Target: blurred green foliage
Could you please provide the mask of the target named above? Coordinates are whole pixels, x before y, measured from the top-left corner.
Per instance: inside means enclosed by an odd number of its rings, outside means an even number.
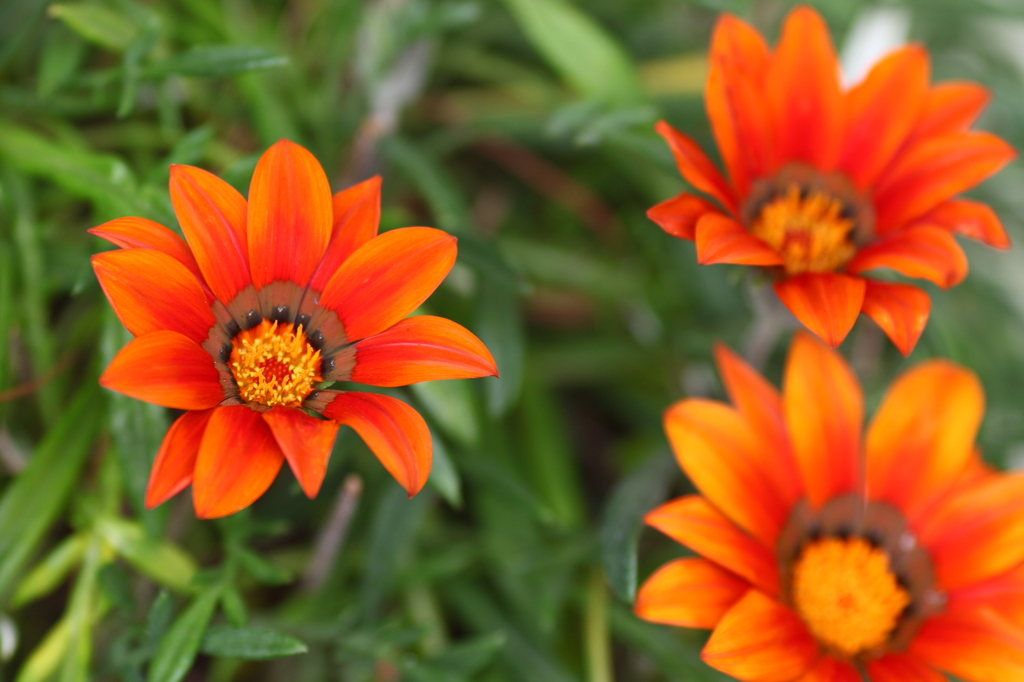
[[[696,266],[692,245],[667,236],[643,216],[647,208],[684,187],[651,124],[660,116],[709,144],[701,96],[706,45],[717,11],[736,11],[773,37],[789,4],[782,0],[151,0],[8,0],[0,12],[0,681],[304,680],[446,682],[722,680],[697,658],[703,635],[641,623],[628,609],[638,578],[682,549],[640,528],[643,512],[689,486],[672,462],[660,426],[661,410],[684,395],[722,395],[709,355],[718,338],[744,353],[777,381],[793,324],[754,275],[740,268]],[[471,327],[494,350],[502,378],[422,385],[396,392],[422,410],[436,436],[432,486],[408,500],[352,432],[342,432],[319,500],[308,501],[287,471],[254,508],[219,522],[196,522],[186,493],[153,512],[141,505],[148,467],[170,418],[166,411],[98,390],[97,373],[127,339],[90,273],[89,254],[104,247],[84,230],[113,217],[138,214],[175,227],[166,187],[169,163],[201,164],[245,191],[258,153],[282,136],[305,145],[321,159],[336,190],[376,173],[384,175],[383,229],[422,223],[459,235],[459,263],[426,307]],[[967,245],[973,273],[963,286],[934,295],[933,318],[910,362],[903,359],[865,319],[845,344],[873,406],[898,369],[927,356],[946,355],[978,371],[989,395],[981,446],[990,462],[1024,466],[1024,279],[1024,256]],[[1023,9],[1012,1],[914,0],[884,3],[932,53],[934,78],[979,80],[994,89],[994,101],[981,124],[1019,145],[1024,141]],[[1020,238],[1022,166],[1017,163],[978,190]],[[870,2],[817,1],[844,52],[853,27],[879,8]]]

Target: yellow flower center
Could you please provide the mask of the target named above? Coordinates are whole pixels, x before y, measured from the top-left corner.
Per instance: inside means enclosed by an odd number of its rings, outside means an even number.
[[[751,233],[769,244],[782,257],[787,274],[793,275],[805,272],[832,272],[847,262],[854,254],[856,249],[851,239],[854,223],[852,219],[843,215],[844,203],[827,192],[812,189],[804,194],[798,184],[790,184],[786,191],[764,204],[751,226]]]
[[[793,599],[796,609],[814,636],[823,644],[849,657],[885,644],[911,600],[906,590],[901,587],[891,570],[888,554],[860,538],[847,539],[828,538],[807,544],[794,566],[793,583]]]
[[[242,399],[267,406],[299,406],[313,389],[315,383],[322,381],[320,354],[308,342],[301,328],[289,323],[281,324],[265,320],[258,325],[237,335],[232,342],[230,366]]]

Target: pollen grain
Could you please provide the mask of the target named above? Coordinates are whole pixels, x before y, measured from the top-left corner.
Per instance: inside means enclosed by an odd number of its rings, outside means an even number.
[[[298,407],[313,389],[315,384],[324,379],[320,376],[321,364],[320,353],[309,344],[301,326],[264,320],[257,326],[239,333],[233,340],[230,361],[230,366],[242,400],[271,407],[278,406]]]
[[[795,183],[762,207],[750,228],[752,234],[764,241],[782,257],[787,274],[792,275],[808,272],[832,272],[846,263],[857,251],[851,239],[855,222],[843,215],[844,203],[828,193],[817,190],[802,192],[800,186]]]

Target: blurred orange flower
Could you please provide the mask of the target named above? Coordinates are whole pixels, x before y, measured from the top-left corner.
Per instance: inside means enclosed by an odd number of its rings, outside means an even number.
[[[662,121],[656,127],[670,146],[682,176],[715,202],[685,192],[650,209],[648,216],[672,235],[695,241],[700,264],[727,263],[769,267],[777,276],[774,287],[780,299],[803,324],[834,348],[842,342],[861,311],[876,321],[905,355],[913,349],[927,321],[931,299],[919,288],[864,278],[861,273],[882,267],[947,288],[960,283],[967,274],[968,260],[952,235],[961,234],[1003,249],[1010,243],[997,215],[985,204],[952,197],[982,182],[1016,156],[1010,145],[990,134],[967,130],[990,99],[987,90],[973,83],[952,82],[929,86],[929,56],[923,47],[911,44],[889,54],[859,83],[844,92],[839,83],[839,67],[826,25],[814,10],[801,6],[789,14],[774,52],[753,28],[732,15],[722,15],[713,34],[705,105],[729,179],[725,178],[694,141]]]
[[[248,506],[265,492],[286,460],[309,498],[318,494],[339,425],[351,426],[410,495],[419,491],[429,476],[432,452],[430,435],[422,417],[406,403],[386,395],[321,389],[322,382],[348,381],[387,387],[432,380],[497,375],[494,359],[477,337],[456,323],[429,315],[406,317],[436,289],[456,260],[456,238],[436,229],[413,226],[379,235],[380,178],[372,179],[331,196],[326,174],[306,149],[283,139],[266,151],[256,166],[247,201],[226,182],[201,169],[185,166],[171,167],[170,195],[186,241],[162,225],[140,218],[121,218],[89,230],[123,249],[93,255],[92,263],[101,286],[124,326],[137,337],[118,353],[99,381],[103,386],[135,398],[187,412],[170,427],[156,456],[147,491],[146,506],[155,507],[191,484],[195,511],[200,518],[223,517]]]
[[[862,673],[875,682],[942,682],[941,670],[971,682],[1024,679],[1024,474],[998,474],[983,465],[973,444],[984,410],[983,390],[974,374],[943,359],[924,362],[902,375],[889,390],[861,440],[864,406],[860,385],[843,359],[807,334],[799,334],[791,347],[781,394],[724,346],[716,349],[717,362],[733,406],[702,399],[683,400],[665,412],[665,428],[680,465],[701,493],[673,500],[649,512],[645,521],[702,556],[675,560],[658,569],[641,587],[634,610],[642,618],[661,623],[714,630],[701,655],[709,665],[748,682],[860,682]]]

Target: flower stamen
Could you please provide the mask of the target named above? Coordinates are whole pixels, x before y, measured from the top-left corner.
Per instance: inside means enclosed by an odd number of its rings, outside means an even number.
[[[298,407],[312,391],[316,383],[322,381],[320,352],[310,345],[301,326],[264,320],[259,325],[239,333],[232,342],[230,367],[238,387],[240,397],[245,401],[270,407],[279,406]]]
[[[844,202],[829,193],[815,189],[804,191],[794,182],[777,196],[763,205],[750,227],[751,233],[771,246],[782,257],[787,274],[792,275],[808,272],[831,272],[842,266],[854,255],[856,248],[851,237],[856,222],[844,214]]]

